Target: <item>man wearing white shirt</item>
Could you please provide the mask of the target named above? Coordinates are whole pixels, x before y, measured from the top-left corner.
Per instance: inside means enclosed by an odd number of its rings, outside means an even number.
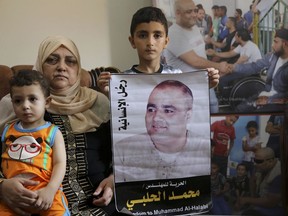
[[[234,57],[238,55],[241,55],[235,63],[237,64],[244,63],[250,63],[262,58],[261,53],[257,45],[251,41],[250,33],[246,29],[242,29],[237,31],[235,37],[237,43],[239,44],[236,48],[226,52],[217,52],[214,50],[210,49],[206,51],[207,55],[210,55],[228,59]]]

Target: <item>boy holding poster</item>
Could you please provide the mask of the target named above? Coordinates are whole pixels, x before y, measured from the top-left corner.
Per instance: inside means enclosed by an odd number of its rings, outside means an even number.
[[[111,93],[110,97],[111,101],[112,125],[117,129],[113,131],[114,152],[115,182],[115,193],[117,209],[122,212],[131,213],[136,215],[144,213],[158,215],[165,213],[172,215],[185,214],[193,212],[203,212],[208,211],[211,202],[210,191],[210,142],[210,133],[206,143],[199,148],[201,142],[197,143],[199,153],[201,148],[201,153],[205,154],[205,158],[197,155],[184,158],[201,161],[202,170],[196,173],[194,163],[189,163],[188,169],[194,171],[194,175],[187,171],[182,173],[169,171],[162,176],[156,175],[155,162],[156,157],[151,157],[152,153],[147,159],[148,155],[139,153],[148,147],[147,143],[141,142],[141,138],[144,134],[133,136],[138,137],[137,142],[133,142],[128,145],[122,140],[124,147],[117,142],[118,134],[126,137],[132,131],[118,132],[122,129],[115,126],[118,122],[124,120],[125,129],[129,126],[127,115],[131,114],[130,109],[136,101],[130,100],[132,92],[125,90],[130,88],[130,82],[136,83],[139,78],[145,85],[145,81],[152,78],[143,74],[169,74],[182,73],[182,71],[161,63],[161,53],[166,47],[169,41],[168,34],[168,26],[166,18],[161,9],[154,7],[145,7],[138,10],[134,15],[131,23],[129,40],[133,48],[137,50],[139,59],[139,64],[124,72],[126,74],[139,74],[132,78],[128,76],[118,75],[113,75],[113,79],[110,83]],[[166,90],[166,96],[172,95],[172,92],[167,94],[168,88],[166,81],[152,91],[147,105],[145,118],[146,128],[149,121],[148,115],[153,115],[152,112],[158,108],[164,113],[172,115],[173,111],[177,106],[171,106],[172,102],[167,105],[159,106],[155,99],[156,91],[164,97]],[[150,161],[148,172],[140,172],[141,176],[130,171],[123,180],[119,174],[119,167],[124,166],[121,162],[123,158],[129,155],[139,161],[147,160],[144,165],[138,165],[132,162],[130,169],[145,170],[145,165]],[[199,81],[196,74],[186,74],[182,77],[185,81],[191,79],[195,81],[189,83],[194,86],[201,85],[202,93],[204,96],[207,81],[201,72],[198,77],[204,80]],[[97,82],[98,86],[103,93],[107,94],[109,90],[108,85],[112,75],[108,72],[102,72],[99,76]],[[173,88],[173,95],[178,94],[174,99],[177,100],[180,95],[193,101],[193,97],[182,89],[189,89],[183,84],[179,91],[178,81]],[[219,83],[219,75],[216,69],[207,69],[211,88]],[[202,109],[203,117],[207,120],[204,125],[209,125],[209,113],[208,90],[205,100],[206,109]],[[170,154],[169,160],[176,164],[181,160],[181,156],[179,152]],[[163,158],[163,154],[167,158],[169,153],[160,150],[152,145],[152,149]],[[192,146],[186,144],[190,139],[185,128],[182,132],[185,138],[182,146]],[[156,126],[152,125],[153,129],[158,130],[168,131],[169,127]],[[184,116],[182,124],[190,118],[190,114],[185,114],[183,109],[180,114]],[[126,96],[120,99],[113,94],[117,88],[117,92]],[[123,110],[123,116],[117,118],[117,111]],[[120,80],[119,86],[115,88],[114,84],[117,83],[118,76]],[[191,114],[192,110],[184,106],[186,112]],[[134,154],[125,154],[134,149]],[[186,154],[193,152],[190,147]],[[138,117],[133,113],[133,120]],[[146,85],[141,88],[144,93]],[[120,107],[125,103],[128,107]],[[187,104],[182,102],[178,106]],[[175,170],[176,166],[170,166]],[[149,126],[146,131],[149,133]],[[119,101],[124,102],[119,105]],[[176,132],[174,124],[174,134]],[[197,148],[193,144],[193,149]],[[138,96],[137,100],[142,97]],[[172,80],[174,84],[176,80]],[[131,125],[129,127],[135,129]],[[166,171],[162,169],[162,173]]]

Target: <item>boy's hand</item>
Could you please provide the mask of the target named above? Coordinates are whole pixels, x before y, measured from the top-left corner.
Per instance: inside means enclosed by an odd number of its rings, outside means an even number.
[[[219,76],[219,71],[217,69],[213,68],[207,68],[209,81],[209,88],[213,88],[217,86],[219,82],[220,74]]]
[[[111,78],[111,73],[109,72],[101,72],[98,78],[97,79],[97,85],[101,92],[107,95],[109,92],[109,81]]]
[[[48,186],[37,191],[38,197],[38,198],[34,205],[37,209],[42,210],[47,210],[52,206],[55,194],[51,192],[51,188],[50,190]]]

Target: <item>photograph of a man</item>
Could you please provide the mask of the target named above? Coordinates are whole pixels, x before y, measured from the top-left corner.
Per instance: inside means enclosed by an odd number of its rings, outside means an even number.
[[[209,175],[210,171],[210,143],[209,134],[206,138],[194,131],[189,130],[187,126],[192,120],[194,98],[193,93],[189,87],[183,83],[177,80],[164,80],[155,86],[149,95],[146,107],[145,121],[146,131],[145,133],[129,136],[114,144],[114,160],[115,182],[121,182],[142,181],[160,179],[174,179],[198,176]],[[209,101],[207,96],[207,103],[209,107]]]

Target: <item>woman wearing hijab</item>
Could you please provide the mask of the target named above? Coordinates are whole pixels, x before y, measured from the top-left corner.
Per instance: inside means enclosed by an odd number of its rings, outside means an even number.
[[[67,156],[67,164],[66,173],[63,183],[63,189],[69,204],[69,209],[72,215],[112,215],[117,214],[113,203],[111,203],[113,196],[113,178],[111,165],[112,159],[109,119],[110,115],[109,110],[109,101],[106,96],[94,90],[80,86],[80,78],[81,68],[79,52],[75,44],[69,39],[62,36],[53,36],[45,39],[40,45],[37,59],[34,69],[43,73],[46,78],[50,81],[50,85],[52,100],[51,104],[46,113],[46,120],[58,125],[64,137]],[[0,198],[19,215],[29,215],[22,208],[28,206],[33,206],[37,196],[37,192],[26,189],[25,186],[38,184],[26,178],[10,179],[2,179],[0,181]],[[12,108],[10,95],[6,95],[0,102],[1,111],[0,118],[0,134],[3,130],[4,124],[15,120],[15,115]]]

